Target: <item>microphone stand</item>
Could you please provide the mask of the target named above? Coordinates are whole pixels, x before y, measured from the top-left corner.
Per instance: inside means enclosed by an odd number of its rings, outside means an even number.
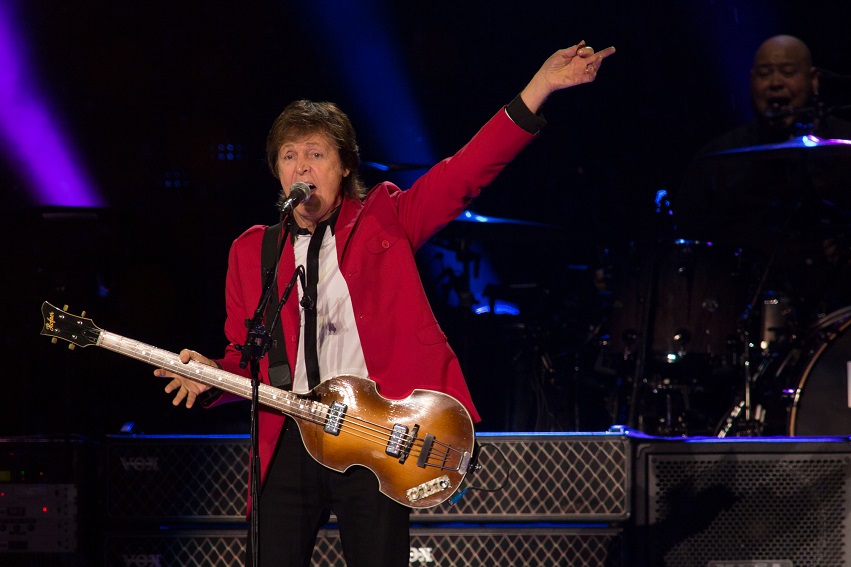
[[[278,322],[280,313],[290,294],[300,272],[296,270],[286,288],[274,313],[273,321],[266,327],[263,323],[263,318],[270,300],[273,286],[277,278],[280,261],[285,243],[285,220],[288,215],[282,214],[278,251],[274,267],[266,270],[266,277],[262,294],[252,319],[246,320],[247,334],[243,345],[235,345],[242,355],[239,365],[240,369],[249,366],[252,386],[250,420],[251,476],[250,491],[252,506],[250,521],[250,539],[252,554],[252,566],[257,567],[259,563],[259,536],[260,476],[261,472],[259,456],[259,405],[260,362],[272,347],[272,330]]]
[[[657,294],[661,272],[661,262],[663,255],[670,252],[669,248],[674,240],[675,227],[671,218],[673,212],[665,190],[659,190],[655,196],[655,212],[660,215],[658,223],[655,227],[655,239],[650,250],[650,256],[647,263],[651,269],[647,279],[641,283],[644,287],[638,291],[644,293],[641,312],[639,314],[639,329],[636,352],[636,361],[633,373],[631,394],[627,422],[627,426],[645,431],[646,424],[639,424],[637,420],[644,416],[638,416],[639,399],[648,368],[648,359],[652,360],[655,337],[655,320],[658,303]]]

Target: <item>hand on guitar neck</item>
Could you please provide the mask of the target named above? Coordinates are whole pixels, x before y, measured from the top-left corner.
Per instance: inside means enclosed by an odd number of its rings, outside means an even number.
[[[185,400],[186,408],[191,408],[199,395],[211,389],[211,386],[200,383],[174,373],[162,368],[158,368],[154,371],[154,375],[161,378],[171,378],[172,380],[165,386],[164,391],[168,394],[176,391],[172,404],[177,407]],[[187,364],[193,360],[212,367],[219,368],[219,366],[212,360],[195,351],[184,349],[179,352],[179,358],[182,363]]]

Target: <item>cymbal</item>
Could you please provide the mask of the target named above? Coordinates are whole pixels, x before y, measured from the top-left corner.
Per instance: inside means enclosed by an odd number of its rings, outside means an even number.
[[[405,171],[426,170],[431,168],[431,165],[411,163],[383,163],[377,162],[363,161],[359,164],[364,167],[380,171]]]
[[[534,227],[555,229],[559,229],[560,227],[537,222],[506,218],[488,216],[477,214],[471,211],[465,211],[455,218],[453,222],[463,222],[485,224],[501,224],[520,225]]]
[[[464,211],[440,231],[441,236],[446,237],[467,238],[477,240],[492,240],[515,239],[520,237],[533,239],[560,238],[564,230],[560,226],[531,221],[482,215],[471,211]]]
[[[837,139],[823,139],[813,135],[807,135],[793,138],[785,142],[739,148],[711,153],[704,157],[711,158],[739,157],[757,159],[824,158],[851,156],[851,140]]]

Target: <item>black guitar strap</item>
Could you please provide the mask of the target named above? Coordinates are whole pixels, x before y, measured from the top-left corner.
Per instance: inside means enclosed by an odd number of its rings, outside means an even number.
[[[282,324],[280,320],[272,331],[272,346],[268,354],[269,362],[269,374],[270,384],[274,387],[286,390],[292,390],[292,375],[288,362]],[[264,232],[261,255],[261,289],[265,283],[267,271],[273,270],[278,252],[278,236],[281,231],[281,223],[268,227]],[[280,301],[280,294],[276,279],[272,284],[272,292],[264,316],[266,322],[272,321],[274,317],[274,312]]]

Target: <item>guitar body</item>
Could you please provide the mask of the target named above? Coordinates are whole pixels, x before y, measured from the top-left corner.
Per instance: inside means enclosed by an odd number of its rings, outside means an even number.
[[[365,466],[377,476],[382,493],[406,506],[427,507],[439,504],[458,488],[466,473],[459,469],[464,453],[472,453],[475,439],[473,424],[467,411],[457,400],[445,394],[429,390],[416,390],[405,399],[393,400],[380,396],[372,380],[351,376],[339,376],[323,382],[306,396],[329,406],[338,401],[346,406],[346,417],[339,435],[332,435],[326,432],[322,425],[307,419],[295,418],[305,447],[311,456],[326,467],[341,472],[355,465]],[[387,454],[386,431],[392,430],[395,425],[404,425],[410,432],[417,424],[419,437],[432,433],[438,445],[465,449],[461,453],[445,455],[448,460],[439,467],[434,461],[439,454],[443,458],[445,450],[435,447],[429,457],[430,466],[417,466],[422,446],[416,440],[407,459],[400,463],[400,457],[392,457]],[[407,496],[407,491],[444,476],[448,478],[450,484],[446,489],[412,502]]]
[[[404,399],[392,400],[380,396],[372,379],[350,376],[336,376],[322,383],[307,394],[296,394],[264,384],[257,385],[260,404],[280,411],[296,421],[306,450],[320,464],[340,473],[355,465],[366,467],[378,477],[380,491],[395,501],[413,508],[427,508],[441,503],[454,493],[467,473],[474,467],[474,429],[471,417],[463,405],[446,393],[417,389]],[[254,388],[251,379],[193,361],[183,364],[178,355],[98,328],[89,318],[75,316],[44,301],[42,308],[44,326],[40,334],[68,341],[71,346],[98,346],[162,368],[195,381],[250,399]]]

